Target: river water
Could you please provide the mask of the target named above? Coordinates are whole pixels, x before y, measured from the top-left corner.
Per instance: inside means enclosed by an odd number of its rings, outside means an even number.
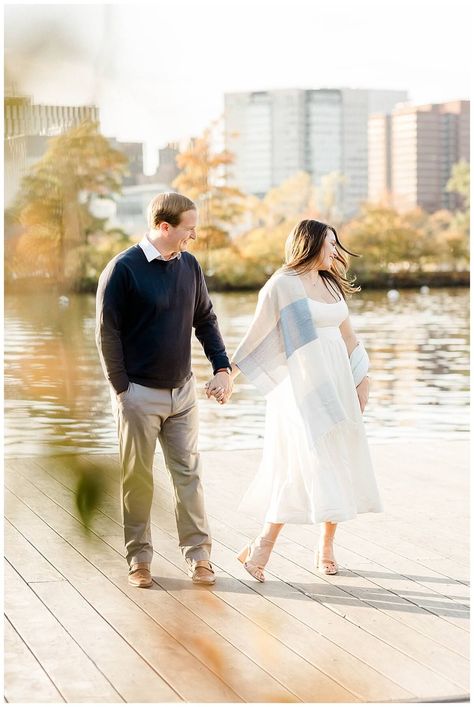
[[[31,456],[53,450],[57,453],[90,452],[113,453],[117,451],[115,424],[111,413],[108,387],[103,377],[94,342],[94,296],[74,295],[63,305],[55,294],[34,295],[6,295],[5,300],[5,453],[10,456]],[[418,438],[455,439],[466,438],[468,431],[469,371],[469,294],[467,289],[435,289],[424,295],[417,291],[401,291],[398,302],[389,303],[386,293],[369,291],[357,295],[349,304],[354,329],[363,341],[371,359],[371,396],[364,415],[368,437],[375,444],[388,440]],[[237,380],[231,401],[225,407],[205,398],[202,388],[212,372],[199,344],[193,339],[194,370],[200,392],[200,448],[204,450],[257,448],[261,446],[264,424],[265,401],[242,376]],[[212,297],[228,351],[232,353],[245,332],[255,308],[257,293],[215,293]]]

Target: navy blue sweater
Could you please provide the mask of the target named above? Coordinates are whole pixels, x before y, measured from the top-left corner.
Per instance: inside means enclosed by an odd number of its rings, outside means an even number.
[[[195,257],[185,251],[179,259],[148,261],[140,246],[136,245],[121,253],[110,261],[100,276],[97,293],[96,341],[105,375],[117,394],[127,389],[130,381],[153,388],[174,388],[183,386],[191,376],[191,339],[193,326],[214,371],[230,366],[201,268]]]

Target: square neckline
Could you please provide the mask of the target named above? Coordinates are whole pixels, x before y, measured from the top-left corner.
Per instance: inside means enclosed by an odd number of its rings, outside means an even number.
[[[308,296],[307,295],[307,299],[312,302],[319,304],[333,305],[341,303],[343,300],[344,302],[343,298],[340,299],[334,302],[322,302],[314,299]]]
[[[341,303],[343,301],[345,301],[343,297],[341,297],[338,301],[334,302],[324,302],[311,298],[308,294],[305,286],[300,276],[301,275],[296,275],[297,278],[301,289],[305,296],[309,301],[314,302],[318,304],[322,304],[333,305]]]

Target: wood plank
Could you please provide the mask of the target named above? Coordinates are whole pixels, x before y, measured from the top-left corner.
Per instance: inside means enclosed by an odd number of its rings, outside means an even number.
[[[29,586],[83,650],[94,662],[126,702],[175,702],[180,701],[178,696],[137,654],[102,618],[77,592],[69,583],[62,581],[56,584],[45,580],[43,573],[40,580],[31,582]],[[14,568],[25,579],[26,574],[31,568],[40,566],[40,562],[32,562],[34,552],[48,568],[52,566],[8,523],[12,530],[6,551],[7,557]],[[29,546],[27,555],[21,551],[25,545]],[[63,580],[62,575],[56,574]]]
[[[269,581],[262,585],[252,582],[236,562],[233,554],[222,556],[220,543],[214,543],[214,552],[216,564],[237,578],[240,571],[248,590],[245,594],[241,588],[233,595],[227,580],[223,590],[221,579],[213,593],[237,608],[247,617],[298,651],[309,660],[317,658],[318,664],[329,670],[328,663],[336,662],[335,640],[328,641],[327,622],[331,622],[326,609],[322,607],[324,613],[310,626],[307,620],[314,606],[319,606],[314,602],[309,602],[307,597],[284,584]],[[376,641],[364,631],[341,619],[344,624],[344,636],[339,645],[345,650],[337,664],[354,690],[361,687],[357,679],[363,680],[369,667],[373,670],[374,666],[381,675],[372,675],[365,687],[366,692],[374,691],[366,700],[397,699],[389,696],[391,690],[386,685],[381,689],[382,676],[412,689],[418,694],[426,690],[426,696],[432,695],[434,690],[446,689],[445,695],[458,694],[459,688],[381,641]],[[159,533],[157,543],[160,555],[176,552],[171,537],[167,546],[165,537]],[[347,653],[356,645],[358,667],[355,671],[349,670],[351,656]],[[276,607],[266,605],[262,608],[256,593],[266,600],[270,600]],[[362,669],[364,655],[369,652],[371,662]],[[301,607],[299,616],[291,611],[291,603]],[[287,619],[289,615],[299,619],[299,624]],[[311,631],[305,629],[309,626]]]
[[[356,686],[358,681],[362,681],[365,690],[368,683],[377,695],[390,693],[390,689],[395,689],[391,681],[385,680],[372,669],[366,666],[355,658],[348,655],[345,651],[330,645],[326,646],[323,638],[319,636],[315,646],[314,636],[311,635],[307,637],[310,642],[306,649],[308,654],[305,656],[307,660],[315,662],[315,656],[318,660],[317,665],[327,663],[332,670],[334,670],[333,663],[335,663],[334,656],[331,660],[328,656],[335,652],[340,654],[338,666],[341,662],[341,667],[340,671],[342,679],[347,675],[347,666],[354,662],[350,676],[357,675]],[[309,694],[305,696],[306,700],[313,700],[315,692],[314,687],[309,680],[310,677],[309,666],[305,665],[303,674],[299,677],[299,671],[292,661],[288,661],[288,657],[282,661],[278,661],[279,665],[285,666],[285,669],[290,671],[288,676],[296,681],[296,686],[299,691],[306,688],[310,690]],[[245,631],[242,630],[242,625],[246,626],[241,616],[239,620],[238,631],[238,635],[244,637],[248,645],[250,636],[250,645],[256,641],[253,638],[255,634],[255,626],[247,626]],[[326,699],[332,701],[338,698],[337,692],[334,685],[330,685]],[[324,695],[320,696],[325,685],[320,675],[317,682],[318,694],[322,700]],[[113,538],[118,548],[121,548],[122,542],[122,537],[114,533]],[[262,651],[264,655],[271,655],[274,666],[275,645],[271,650]],[[298,641],[294,641],[300,653],[301,651],[300,647],[301,641],[298,636]],[[35,472],[34,477],[37,483],[41,479],[40,474]],[[258,642],[261,648],[263,638],[268,644],[268,639],[264,635]],[[395,695],[401,696],[400,689],[397,685]],[[178,565],[182,565],[178,554],[177,559]],[[181,585],[179,595],[183,594],[183,588]],[[117,507],[116,512],[116,517],[119,518],[119,512]],[[65,477],[63,473],[61,477],[63,481]],[[173,550],[177,544],[173,542]],[[189,586],[187,581],[184,586]],[[101,528],[103,525],[103,521],[101,521]],[[118,527],[117,522],[114,526]],[[51,492],[51,483],[49,486]],[[353,685],[351,689],[355,689]]]
[[[64,699],[31,651],[21,638],[7,618],[4,618],[4,677],[5,701],[9,703],[31,703],[34,697],[35,703],[63,703]]]
[[[364,557],[360,557],[356,552],[342,548],[342,563],[350,566],[352,570],[344,570],[343,574],[338,575],[337,581],[339,585],[344,582],[344,575],[351,576],[369,590],[365,595],[368,602],[403,623],[415,629],[435,641],[463,655],[468,655],[469,647],[469,637],[466,629],[468,625],[468,613],[456,602],[444,600],[444,594],[440,600],[436,591],[431,594],[431,584],[437,582],[446,583],[446,577],[426,577],[430,584],[420,585],[410,577],[398,575],[388,568],[369,561]],[[300,537],[308,537],[310,542],[315,542],[314,532],[305,527],[287,527],[280,537],[276,552],[286,537],[291,536],[294,541],[307,546]],[[160,484],[161,492],[154,500],[154,508],[162,507],[172,514],[172,505],[169,501],[169,495],[164,499],[165,486]],[[438,608],[438,614],[446,612],[454,625],[443,625],[429,620]],[[230,519],[237,523],[240,517],[227,507],[223,507],[221,515],[224,519],[224,523]],[[175,535],[174,517],[168,516],[166,527],[161,513],[159,525]],[[254,523],[250,527],[247,522],[247,531],[251,537],[259,531],[259,526]],[[387,601],[369,601],[378,595]],[[311,567],[314,559],[308,557],[306,566]],[[214,520],[213,525],[216,531],[216,515],[209,514]],[[457,619],[461,613],[465,615],[461,623]],[[367,576],[370,565],[370,581]],[[346,586],[346,590],[350,591],[350,586]],[[359,597],[360,593],[352,592]]]
[[[45,581],[49,583],[56,581],[63,582],[64,578],[43,556],[39,554],[32,544],[27,541],[7,519],[4,520],[4,547],[5,555],[12,565],[15,567],[26,583]],[[21,570],[16,566],[19,561],[21,564]]]
[[[33,589],[43,602],[73,637],[120,694],[125,702],[153,703],[160,702],[175,703],[181,701],[178,695],[134,649],[121,637],[113,629],[73,586],[67,583],[65,587],[51,586],[42,583],[33,585]]]
[[[160,537],[160,551],[156,554],[153,565],[156,583],[165,589],[181,603],[207,622],[213,629],[265,667],[268,672],[273,671],[284,684],[290,686],[303,701],[350,702],[357,696],[361,699],[367,699],[367,688],[376,695],[385,694],[410,694],[389,680],[385,680],[374,670],[346,652],[332,645],[321,635],[316,637],[312,632],[296,631],[298,640],[292,640],[296,630],[288,631],[288,615],[279,616],[279,621],[282,625],[281,634],[277,637],[269,632],[265,622],[259,624],[241,612],[242,593],[253,594],[252,590],[243,588],[241,584],[230,577],[219,576],[217,587],[207,594],[205,603],[190,589],[188,581],[176,578],[177,572],[181,573],[179,556],[174,557],[176,565],[164,558],[169,549],[165,547],[166,539]],[[268,609],[261,597],[258,611],[264,618],[268,613]],[[114,535],[109,541],[119,549],[122,541]],[[171,538],[166,538],[172,547],[171,554],[175,551],[175,544]],[[295,652],[303,661],[295,659]],[[332,678],[330,683],[326,676]]]
[[[424,447],[414,455],[412,445],[405,446],[394,454],[385,452],[385,445],[373,446],[374,464],[384,470],[378,474],[383,493],[386,497],[386,511],[382,514],[364,514],[343,525],[357,532],[376,525],[380,526],[394,518],[400,520],[405,512],[417,521],[406,525],[410,540],[424,524],[432,539],[431,550],[436,550],[436,557],[442,559],[440,552],[439,533],[433,533],[433,527],[443,523],[441,535],[447,534],[449,539],[449,527],[461,543],[467,535],[468,505],[468,463],[462,464],[455,480],[452,459],[449,459],[450,476],[444,474],[445,462],[453,446],[450,442],[445,453],[438,448],[434,451]],[[257,450],[252,452],[241,452],[225,455],[226,478],[232,478],[233,502],[235,506],[257,468],[261,453]],[[222,464],[222,453],[209,452],[205,454],[206,464],[206,485],[225,492],[219,485],[220,475],[215,473],[215,468]],[[451,520],[453,516],[466,524],[453,527]],[[447,557],[452,555],[453,543],[447,542]],[[406,501],[407,489],[410,489],[410,505]],[[434,526],[429,516],[435,516]]]
[[[374,570],[371,574],[373,583],[387,589],[386,580],[394,579],[399,587],[398,595],[405,598],[421,608],[436,614],[447,622],[467,631],[469,626],[468,621],[469,613],[466,598],[466,587],[455,579],[450,579],[431,570],[429,574],[415,563],[372,542],[359,538],[355,538],[338,527],[335,542],[336,553],[345,572],[357,573],[357,566],[369,566]],[[308,528],[302,526],[297,529],[293,528],[284,528],[281,538],[290,539],[308,549],[314,548],[317,542],[312,531]],[[458,586],[459,597],[447,595],[453,593],[451,586]]]
[[[230,484],[227,490],[219,481],[219,474],[213,478],[212,473],[206,475],[205,483],[206,489],[206,497],[210,499],[214,498],[220,506],[225,505],[227,510],[232,510],[236,505],[239,494],[234,487],[234,483]],[[364,518],[360,517],[346,524],[339,524],[338,536],[341,529],[357,527],[358,522],[361,528],[371,528],[366,532],[374,532],[370,529],[376,524],[383,524],[383,520],[379,520],[379,515],[364,514]],[[166,478],[162,471],[157,473],[157,480],[159,484],[166,488]],[[442,560],[443,556],[438,553],[436,555],[436,561]],[[462,540],[463,533],[459,530],[457,538]],[[246,521],[240,513],[239,519],[241,523]],[[433,536],[433,525],[429,527]],[[425,566],[420,563],[420,571]],[[226,459],[226,464],[229,462],[227,454]],[[415,550],[419,551],[419,547],[415,546]],[[394,534],[392,540],[398,537]],[[91,455],[87,458],[91,459],[94,455]],[[383,513],[384,519],[387,514]],[[379,534],[375,531],[378,539]],[[409,545],[405,543],[405,548]],[[161,463],[162,462],[158,462],[158,467]],[[232,472],[233,468],[228,471]],[[417,529],[415,524],[414,529]]]
[[[66,702],[109,702],[116,703],[124,701],[93,663],[7,561],[5,567],[5,594],[6,614],[12,625],[47,673]],[[28,676],[23,674],[25,685],[29,684]],[[28,685],[32,691],[34,686]]]
[[[319,665],[323,664],[328,655],[339,654],[339,658],[342,676],[347,675],[359,675],[361,680],[365,680],[365,684],[370,684],[377,693],[376,698],[381,694],[386,695],[390,688],[387,682],[381,684],[381,676],[346,652],[335,646],[330,644],[326,645],[325,639],[320,635],[315,643],[315,638],[312,632],[308,632],[304,642],[305,647],[310,657],[314,660],[318,657],[317,664]],[[118,549],[121,547],[122,539],[115,535],[114,538]],[[300,651],[301,638],[299,635],[295,637],[295,643]],[[160,544],[160,553],[163,554],[163,542],[161,539]],[[119,512],[117,507],[115,514],[117,521],[119,518]],[[184,588],[180,587],[179,596],[182,597]],[[333,656],[330,662],[333,670],[332,663],[336,662]],[[226,590],[226,597],[227,599],[230,590]],[[162,584],[161,573],[158,581]],[[400,689],[396,692],[400,697]],[[64,475],[60,477],[64,480]],[[351,662],[355,663],[351,667]],[[218,630],[222,630],[221,626]]]
[[[403,598],[397,588],[400,583],[409,588],[406,593],[412,598],[413,584],[410,580],[391,574],[389,570],[382,572],[380,567],[374,563],[361,563],[357,555],[353,555],[348,563],[352,570],[343,569],[337,576],[328,581],[314,570],[314,551],[297,542],[288,543],[285,539],[279,539],[269,564],[270,573],[274,566],[273,558],[280,555],[291,557],[291,561],[302,569],[309,568],[314,580],[317,576],[318,581],[327,582],[326,592],[332,597],[334,611],[338,611],[339,598],[343,605],[345,600],[350,601],[350,597],[342,595],[336,590],[341,590],[386,614],[426,636],[440,645],[446,647],[462,656],[469,656],[469,636],[468,632],[446,623],[436,615]],[[213,524],[221,540],[230,532],[227,526],[218,526],[215,520]],[[344,614],[344,608],[339,611]],[[234,529],[230,531],[235,535]],[[291,581],[290,575],[287,581]]]
[[[184,700],[194,702],[241,701],[237,695],[215,675],[152,620],[121,592],[82,555],[85,550],[109,574],[115,566],[107,555],[107,546],[101,541],[97,542],[77,530],[77,522],[45,497],[33,486],[30,491],[25,487],[29,482],[15,478],[10,482],[14,488],[22,493],[25,503],[12,499],[12,494],[7,490],[5,494],[6,514],[10,521],[44,554],[102,616],[156,671]],[[61,537],[39,516],[43,513],[50,523],[57,526],[63,521],[63,533],[74,543],[81,546],[81,552],[77,551],[71,544]],[[183,683],[182,677],[184,671],[189,678]]]
[[[364,592],[364,586],[362,592],[350,586],[350,582],[361,584],[361,579],[354,574],[351,578],[349,573],[345,572],[343,574],[328,580],[324,578],[317,580],[323,582],[322,597],[326,597],[326,605],[331,607],[334,611],[338,611],[348,618],[354,613],[347,610],[347,605],[363,606],[362,601],[352,602],[346,594],[350,594],[356,598],[375,607],[384,609],[383,613],[388,614],[392,620],[395,612],[402,609],[395,594],[391,594],[392,605],[381,606],[382,601],[378,599],[373,600],[371,593],[373,589],[369,587],[368,594]],[[301,569],[313,566],[313,550],[303,550],[292,542],[290,562],[299,564]],[[298,571],[293,566],[289,565],[284,575],[275,571],[275,558],[282,555],[282,550],[279,543],[269,566],[270,572],[294,585],[294,579]],[[384,627],[379,634],[381,638],[389,636],[394,632],[402,634],[397,629],[396,625],[392,623],[392,628],[390,632],[387,620],[377,619],[380,625]],[[455,635],[451,631],[451,636],[455,644],[455,649],[464,654],[467,650],[467,646],[461,639],[459,632]],[[452,658],[455,670],[461,670],[463,675],[467,665],[466,661],[461,660],[459,664],[454,654]],[[307,582],[313,581],[319,576],[312,572],[306,574],[307,580],[301,591],[306,591]],[[415,646],[419,640],[408,628],[403,630],[403,634],[413,638]],[[439,653],[439,664],[442,668],[449,660],[450,653],[447,654],[448,661],[444,658],[443,653]],[[235,528],[230,534],[227,544],[235,547]],[[439,633],[441,642],[444,630],[443,623],[437,622]],[[225,529],[220,527],[218,537],[222,540]],[[371,624],[376,621],[375,617],[371,617]],[[228,517],[227,510],[222,513]],[[422,647],[420,656],[425,652]],[[404,624],[405,616],[401,616]],[[415,608],[411,604],[410,609]],[[398,645],[396,641],[392,645]],[[343,591],[339,590],[342,585]]]
[[[373,542],[364,541],[347,534],[342,524],[339,524],[336,537],[336,544],[339,549],[342,535],[346,546],[353,552],[361,554],[364,560],[375,560],[379,562],[381,571],[397,569],[401,575],[405,567],[405,574],[415,575],[414,577],[426,575],[426,568],[402,557]],[[241,526],[242,520],[247,523],[247,529],[251,527],[250,537],[260,530],[259,524],[249,522],[231,509],[235,506],[235,495],[229,497],[229,503],[226,502],[226,489],[218,488],[210,493],[206,484],[206,493],[208,512],[212,516],[218,516],[224,506],[226,518],[231,519],[233,527]],[[446,583],[446,576],[433,572],[433,581],[431,585],[421,584],[423,590],[431,589],[434,594],[439,594],[449,600],[447,593],[453,593],[452,587],[457,585],[465,597],[465,587],[451,578]],[[298,526],[287,524],[284,529],[281,538],[297,539],[300,532],[304,531],[316,546],[317,540],[314,536],[314,529],[310,529],[306,526]],[[466,629],[467,627],[466,613],[464,613],[464,620],[458,620],[459,610],[458,602],[455,598],[451,606],[452,612],[444,617],[446,621]],[[382,564],[387,553],[396,565],[392,564],[388,567],[386,562]],[[158,484],[163,484],[163,480],[158,480]],[[429,611],[431,607],[426,607]]]
[[[271,661],[266,661],[266,668],[275,670],[275,655],[279,658],[278,662],[281,667],[278,671],[278,680],[267,675],[258,675],[260,682],[265,678],[261,686],[266,702],[273,695],[278,694],[286,700],[291,699],[291,695],[282,689],[281,683],[287,674],[291,684],[301,699],[307,700],[314,697],[314,684],[318,684],[318,692],[325,701],[353,701],[355,696],[332,681],[273,639],[269,639],[261,630],[258,644],[269,644],[263,656],[272,655]],[[189,612],[181,607],[178,613],[170,605],[163,607],[161,602],[158,608],[152,606],[153,601],[151,592],[142,593],[129,588],[125,580],[123,562],[117,553],[117,562],[121,570],[123,590],[130,592],[139,600],[142,606],[148,602],[148,611],[153,610],[153,615],[157,617],[157,610],[161,610],[162,617],[166,622],[167,630],[183,637],[182,632],[183,623],[200,636],[200,640],[210,633],[208,629],[200,623],[194,629]],[[239,663],[237,651],[230,655],[217,631],[210,636],[211,643],[217,647],[228,665],[232,665],[232,676]],[[260,694],[260,684],[256,685],[252,682],[242,684],[241,678],[237,675],[240,685],[239,690],[251,690],[247,698],[254,700]],[[231,620],[235,627],[234,635],[240,635],[245,627],[245,622],[232,611]],[[109,520],[113,530],[118,529],[120,534],[114,538],[122,546],[122,535],[120,525]],[[250,678],[256,667],[249,671],[249,660],[241,667]],[[255,638],[255,627],[248,626],[245,635],[248,643],[248,631]],[[189,648],[192,636],[188,634],[184,639]],[[36,470],[34,477],[37,485],[40,481],[40,474]],[[187,588],[192,587],[188,579],[180,583]],[[48,486],[52,493],[51,479]],[[16,480],[20,477],[16,469]],[[194,587],[191,591],[197,594]],[[203,597],[198,591],[197,596]],[[112,579],[118,584],[119,580]]]
[[[162,552],[162,542],[160,542],[160,548]]]
[[[417,590],[410,580],[401,576],[396,580],[407,585],[410,599],[403,597],[387,606],[385,611],[393,617],[417,630],[424,629],[424,634],[463,655],[468,655],[468,635],[466,631],[461,632],[458,627],[437,625],[417,620],[419,613],[423,612],[427,618],[433,614],[420,606],[421,601],[417,601]],[[375,568],[380,576],[387,575],[385,581],[372,582],[374,592],[387,595],[387,587],[393,596],[393,592],[390,585],[393,575],[389,570],[381,566]],[[155,505],[166,505],[169,511],[171,505],[163,502],[163,493],[160,493],[159,500],[155,498]],[[457,604],[451,603],[447,608],[457,615],[459,611]],[[229,516],[234,517],[226,506],[221,514],[228,520]],[[362,582],[366,587],[371,587],[366,577],[362,576],[357,581]],[[171,517],[167,528],[172,532],[174,527]],[[289,530],[298,537],[297,532],[298,528],[293,527]],[[429,608],[433,608],[433,602],[437,600],[435,592]],[[258,532],[259,527],[254,523],[254,533]],[[307,566],[311,567],[312,563],[311,557]],[[355,579],[359,576],[355,573],[351,573]],[[379,608],[384,608],[383,604],[379,601]],[[310,532],[305,528],[306,534],[310,537]],[[353,559],[358,560],[358,556],[354,554]],[[463,625],[465,629],[468,618]],[[161,526],[164,520],[160,518]],[[365,596],[370,599],[370,593]],[[341,582],[340,575],[337,582]],[[418,615],[416,612],[419,606]],[[166,490],[162,487],[162,491]]]
[[[468,683],[469,667],[468,661],[450,650],[435,643],[419,633],[379,611],[368,612],[366,600],[348,595],[338,587],[321,580],[320,576],[296,565],[280,554],[275,553],[270,570],[273,575],[303,593],[305,597],[313,598],[316,602],[336,611],[356,626],[363,628],[382,642],[389,645],[433,671],[430,686],[434,685],[435,673],[446,678],[440,681],[454,683],[463,690]],[[234,550],[238,549],[235,539],[235,533],[229,533],[226,544]],[[220,564],[223,560],[217,545],[213,553],[218,553],[216,559]],[[232,563],[226,570],[234,572]],[[379,645],[379,651],[384,650]],[[416,670],[422,670],[417,666]]]
[[[160,510],[159,520],[160,522],[160,527],[163,523],[166,527],[166,535],[170,541],[171,537],[175,535],[175,530],[173,525],[172,520],[174,521],[169,514],[163,513],[163,509],[158,509]],[[168,493],[166,493],[164,487],[161,489],[161,493],[159,493],[159,502],[167,506],[167,508],[171,508],[168,501]],[[121,541],[121,533],[114,531],[111,537],[111,541],[117,545],[117,549],[119,549],[119,545]],[[102,519],[100,522],[100,532],[102,533],[106,530],[107,526]],[[228,547],[226,550],[224,543],[220,543],[223,549],[224,555],[224,560],[227,561],[227,554],[225,554],[229,551]],[[239,538],[237,531],[231,531],[235,542],[235,538]],[[109,498],[109,509],[110,511],[110,506],[114,507]],[[109,536],[104,536],[105,539],[109,541]],[[249,591],[253,594],[256,592],[253,589]],[[231,592],[227,592],[227,596],[231,595]],[[175,553],[174,543],[173,541],[173,550]],[[234,559],[232,556],[232,562],[235,563]],[[224,513],[226,513],[227,509],[224,509]],[[179,562],[179,558],[174,561]],[[266,603],[269,598],[265,598]],[[258,588],[259,592],[261,589],[259,586]],[[159,508],[159,504],[155,507]],[[172,581],[172,577],[171,577],[169,581]],[[63,500],[64,502],[65,498],[64,496]],[[221,538],[219,535],[219,541]],[[301,595],[301,592],[298,593]],[[285,617],[288,619],[288,616]],[[268,589],[268,585],[266,588]],[[302,602],[298,600],[300,603]],[[313,604],[316,602],[312,602]],[[225,597],[222,598],[225,599]]]

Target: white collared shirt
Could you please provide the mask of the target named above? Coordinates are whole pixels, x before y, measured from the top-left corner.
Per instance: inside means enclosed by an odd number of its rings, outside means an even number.
[[[145,233],[142,239],[139,243],[139,245],[142,249],[146,257],[148,262],[150,262],[155,259],[160,260],[166,260],[158,250],[151,242],[148,237],[148,233]],[[181,255],[180,251],[168,259],[171,260],[175,258],[180,259]]]

